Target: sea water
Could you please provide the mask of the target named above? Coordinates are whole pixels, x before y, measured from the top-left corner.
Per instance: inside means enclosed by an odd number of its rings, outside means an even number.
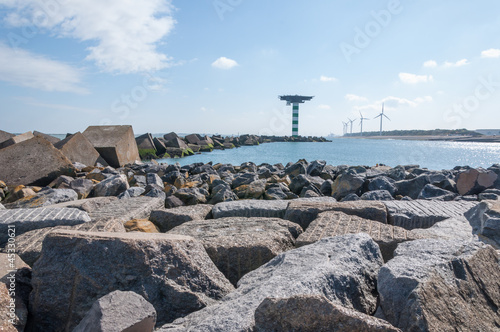
[[[432,170],[451,169],[456,166],[487,167],[500,162],[500,143],[453,142],[441,141],[380,140],[362,139],[335,139],[331,142],[319,143],[266,143],[256,146],[244,146],[239,148],[213,151],[182,158],[159,159],[158,162],[171,164],[176,163],[183,165],[200,162],[227,163],[235,165],[250,161],[257,164],[266,163],[272,164],[294,162],[304,158],[308,161],[323,160],[332,165],[360,165],[373,166],[377,164],[384,164],[390,166],[417,164],[421,166]]]

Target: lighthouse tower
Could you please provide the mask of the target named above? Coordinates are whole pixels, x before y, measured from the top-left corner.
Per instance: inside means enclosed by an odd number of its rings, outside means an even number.
[[[313,96],[309,96],[289,95],[282,95],[284,96],[279,96],[279,99],[287,102],[287,105],[292,105],[293,116],[292,117],[292,136],[294,137],[298,137],[299,109],[299,104],[310,100],[314,97]]]

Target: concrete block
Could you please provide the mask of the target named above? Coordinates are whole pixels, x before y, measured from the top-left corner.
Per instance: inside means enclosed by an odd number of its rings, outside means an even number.
[[[28,185],[45,186],[61,175],[75,176],[75,170],[70,160],[66,157],[48,141],[40,137],[35,137],[29,140],[21,142],[0,150],[0,179],[4,180],[8,186]]]
[[[140,159],[136,142],[132,126],[125,125],[123,126],[91,126],[86,129],[83,134],[87,137],[104,160],[112,167],[119,167],[133,163]]]
[[[41,137],[45,139],[51,143],[54,144],[60,141],[60,139],[56,137],[43,133],[37,131],[33,131],[33,135],[37,137]]]
[[[144,134],[135,138],[138,149],[149,149],[156,150],[155,144],[154,144],[152,135],[149,133],[145,133],[147,134]]]
[[[0,149],[3,149],[9,146],[28,140],[34,137],[33,133],[31,132],[26,132],[26,133],[15,136],[8,139],[3,142],[0,143]]]
[[[99,154],[92,144],[81,132],[77,132],[56,143],[53,145],[58,149],[72,162],[78,162],[88,166],[94,166],[98,158],[99,158]]]

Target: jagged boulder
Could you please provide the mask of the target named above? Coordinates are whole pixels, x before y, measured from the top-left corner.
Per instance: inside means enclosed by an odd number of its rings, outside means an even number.
[[[488,243],[493,245],[498,248],[500,248],[500,201],[483,201],[465,213],[465,215],[472,227],[473,233],[479,235],[481,239]]]
[[[115,290],[133,291],[143,297],[154,306],[158,314],[158,323],[166,323],[211,304],[233,290],[232,286],[216,268],[199,242],[190,237],[170,234],[149,234],[137,232],[123,233],[97,233],[74,231],[59,231],[48,235],[44,241],[42,255],[33,268],[33,290],[30,296],[30,306],[34,328],[40,331],[58,331],[71,330],[80,322],[96,300]]]
[[[485,170],[481,168],[476,169],[469,169],[459,173],[456,179],[456,184],[458,192],[461,196],[468,195],[478,194],[487,189],[493,187],[498,178],[498,176],[494,171],[490,170]]]
[[[183,206],[169,209],[153,210],[150,215],[149,220],[153,222],[157,226],[161,232],[168,232],[173,228],[178,226],[186,222],[194,220],[204,220],[210,218],[212,215],[212,205],[204,204],[197,204],[199,205]]]
[[[108,178],[95,185],[94,190],[94,196],[98,197],[105,196],[117,196],[122,193],[129,189],[129,185],[126,176],[122,174],[118,175],[115,175]]]

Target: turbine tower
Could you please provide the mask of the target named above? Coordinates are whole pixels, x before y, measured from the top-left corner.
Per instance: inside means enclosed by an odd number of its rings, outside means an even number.
[[[343,135],[347,134],[347,128],[348,124],[347,122],[343,122],[342,120],[343,128]]]
[[[387,117],[384,113],[384,102],[382,106],[382,111],[379,115],[374,118],[374,119],[378,117],[380,117],[380,131],[379,136],[382,136],[382,129],[383,117],[386,117],[390,122],[390,118]]]
[[[349,117],[348,119],[350,123],[350,134],[352,134],[352,128],[353,122],[357,121],[355,120],[357,119],[351,120]]]
[[[279,96],[279,99],[287,102],[287,105],[292,105],[293,112],[292,123],[292,136],[294,137],[298,137],[298,131],[299,109],[299,103],[303,103],[312,99],[313,97],[314,96],[309,96],[289,95],[282,95],[284,96]]]
[[[363,136],[363,121],[365,120],[369,120],[369,118],[364,118],[361,112],[359,110],[360,116],[360,123],[361,131],[360,136]]]

